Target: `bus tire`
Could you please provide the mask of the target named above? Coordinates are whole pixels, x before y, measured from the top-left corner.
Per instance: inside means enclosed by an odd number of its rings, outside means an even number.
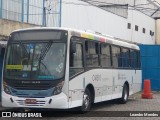
[[[125,83],[124,85],[122,94],[122,98],[119,99],[119,103],[124,104],[128,101],[129,90],[127,85]]]
[[[80,109],[81,112],[84,113],[90,110],[91,108],[91,103],[92,103],[90,90],[87,88],[86,87],[85,93],[84,91],[83,98],[82,105]]]

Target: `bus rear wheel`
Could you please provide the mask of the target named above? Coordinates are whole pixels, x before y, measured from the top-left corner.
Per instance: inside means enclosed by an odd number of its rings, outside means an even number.
[[[87,87],[83,95],[83,100],[81,108],[81,112],[83,113],[89,111],[91,108],[91,100],[92,102],[91,98],[91,94],[89,89]]]
[[[124,85],[122,94],[122,98],[119,99],[119,101],[121,104],[125,104],[128,100],[129,90],[127,85],[125,83]]]

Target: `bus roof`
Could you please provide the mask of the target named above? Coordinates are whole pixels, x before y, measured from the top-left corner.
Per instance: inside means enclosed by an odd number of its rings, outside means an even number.
[[[74,36],[86,38],[92,40],[103,42],[105,42],[111,44],[120,46],[133,49],[139,50],[139,49],[138,45],[131,43],[128,42],[130,41],[125,41],[121,39],[115,38],[111,36],[107,35],[104,35],[100,33],[92,33],[90,30],[89,32],[75,29],[69,28],[52,27],[32,27],[34,28],[29,28],[16,30],[11,33],[23,31],[36,30],[65,30],[70,32],[72,36]]]

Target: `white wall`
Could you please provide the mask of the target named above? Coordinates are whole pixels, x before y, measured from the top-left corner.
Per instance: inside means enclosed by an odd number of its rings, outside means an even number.
[[[160,19],[159,19],[157,20],[156,21],[156,44],[160,45]]]
[[[128,13],[128,17],[127,19],[116,15],[101,9],[94,6],[92,6],[87,3],[81,1],[75,0],[63,0],[62,9],[62,27],[66,27],[79,29],[84,30],[90,30],[113,36],[119,38],[139,43],[150,44],[155,44],[155,37],[151,37],[149,33],[151,29],[154,33],[155,31],[155,20],[147,16],[140,12],[136,11],[129,10]],[[127,29],[127,23],[130,22],[132,26],[132,29]],[[139,25],[139,32],[135,31],[135,25]],[[144,35],[142,32],[142,28],[146,28],[146,32]]]
[[[155,44],[155,30],[156,32],[155,27],[156,23],[155,20],[148,16],[138,11],[130,11],[129,14],[128,18],[128,22],[131,22],[132,24],[132,30],[130,30],[132,35],[132,39],[131,40],[136,42],[140,42],[146,44]],[[140,30],[136,31],[135,30],[135,25],[138,25],[138,29]],[[144,27],[146,31],[145,33],[146,34],[142,33],[142,30]],[[150,33],[150,29],[153,33],[154,31],[154,36],[151,36]]]

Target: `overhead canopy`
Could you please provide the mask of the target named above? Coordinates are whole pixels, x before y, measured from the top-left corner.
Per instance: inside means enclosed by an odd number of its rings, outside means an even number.
[[[160,0],[82,0],[80,1],[84,1],[101,8],[105,10],[109,11],[121,16],[126,17],[127,17],[128,13],[127,14],[128,9],[134,9],[138,10],[151,17],[156,19],[160,19]]]

